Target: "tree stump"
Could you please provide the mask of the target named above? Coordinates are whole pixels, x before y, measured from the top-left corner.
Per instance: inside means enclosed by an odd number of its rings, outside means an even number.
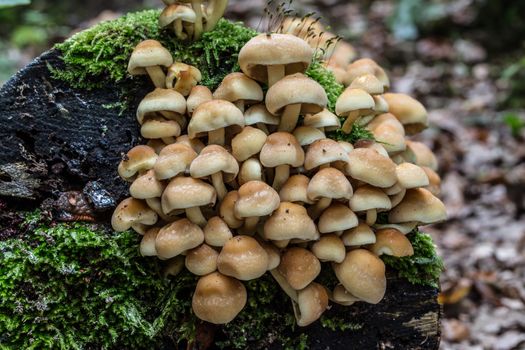
[[[66,191],[85,191],[95,209],[97,222],[101,225],[108,225],[110,215],[116,203],[128,196],[128,185],[117,175],[117,166],[123,154],[136,144],[144,143],[139,134],[139,128],[135,116],[137,105],[152,87],[145,79],[138,81],[131,88],[129,82],[116,83],[93,91],[75,89],[51,77],[48,66],[62,67],[59,51],[50,50],[19,72],[0,89],[0,197],[6,205],[0,218],[15,210],[29,210],[39,207],[44,200],[57,198]],[[339,316],[360,326],[355,330],[335,331],[322,327],[318,321],[309,327],[297,329],[296,333],[308,333],[311,349],[437,349],[439,344],[441,310],[437,300],[438,289],[412,284],[397,277],[395,272],[389,270],[386,297],[377,305],[358,303],[350,307],[334,306],[326,313]],[[120,115],[120,109],[110,107],[125,98],[130,106]],[[122,91],[128,91],[127,96],[122,96]],[[278,348],[270,343],[269,348]]]

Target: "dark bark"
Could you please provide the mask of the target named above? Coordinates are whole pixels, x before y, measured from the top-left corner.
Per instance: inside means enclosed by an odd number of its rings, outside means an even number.
[[[121,157],[133,146],[142,142],[134,113],[140,100],[152,87],[142,79],[136,88],[126,82],[91,91],[74,89],[64,83],[51,78],[47,65],[61,66],[58,51],[52,50],[41,56],[6,83],[0,90],[0,184],[1,208],[0,223],[11,215],[15,208],[33,209],[49,198],[59,199],[68,191],[82,192],[91,202],[95,211],[104,215],[99,216],[100,222],[106,224],[113,205],[128,195],[128,185],[117,176],[117,165]],[[390,276],[386,298],[378,305],[358,303],[351,307],[334,306],[327,312],[362,327],[356,330],[334,331],[322,327],[318,322],[311,326],[295,331],[308,333],[311,349],[436,349],[440,341],[439,321],[441,313],[437,300],[437,288],[412,285],[405,280]],[[119,116],[120,109],[103,107],[122,100],[128,99],[129,108]],[[11,237],[16,236],[16,232],[4,231]],[[262,345],[254,344],[253,349]]]

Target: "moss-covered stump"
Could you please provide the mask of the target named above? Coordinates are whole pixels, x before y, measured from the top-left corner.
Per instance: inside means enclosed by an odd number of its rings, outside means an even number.
[[[80,34],[39,57],[5,84],[0,93],[0,348],[28,348],[112,348],[119,349],[184,348],[189,340],[199,349],[209,345],[213,348],[370,349],[436,349],[439,343],[440,306],[437,302],[437,278],[442,267],[429,237],[416,231],[408,235],[416,251],[413,257],[384,259],[388,267],[388,284],[386,296],[378,305],[357,303],[349,307],[334,306],[324,314],[321,320],[306,328],[296,328],[291,303],[268,274],[257,280],[246,283],[249,303],[232,323],[220,327],[199,323],[190,310],[190,300],[195,278],[186,273],[169,279],[162,275],[162,262],[140,257],[138,253],[139,236],[132,232],[114,233],[109,229],[108,218],[115,204],[128,195],[127,184],[117,176],[117,165],[121,157],[134,145],[142,143],[134,113],[138,103],[153,88],[146,78],[132,79],[125,74],[125,64],[134,45],[143,38],[153,38],[162,42],[175,56],[199,67],[203,74],[203,82],[213,89],[226,73],[237,70],[236,55],[239,49],[256,32],[223,20],[216,31],[204,35],[202,40],[187,46],[177,42],[156,27],[157,11],[148,11],[98,26]],[[81,196],[87,202],[90,224],[60,223],[58,219],[77,220],[74,210],[60,204],[65,195]],[[306,73],[321,83],[328,93],[332,105],[343,88],[317,64]],[[351,136],[336,134],[331,137],[350,139],[371,137],[365,131],[355,129]],[[330,286],[334,276],[321,276],[323,284]],[[27,214],[39,207],[44,208],[41,214]],[[62,210],[71,216],[59,215]]]

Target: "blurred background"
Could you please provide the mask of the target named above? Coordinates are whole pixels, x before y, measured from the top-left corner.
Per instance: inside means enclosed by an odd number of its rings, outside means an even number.
[[[442,349],[525,349],[525,1],[471,0],[385,0],[381,1],[353,0],[295,0],[293,6],[301,14],[314,11],[322,15],[322,22],[355,46],[360,57],[371,57],[387,69],[393,82],[393,91],[408,93],[422,102],[430,112],[431,128],[417,138],[432,147],[439,158],[442,180],[442,197],[449,211],[449,222],[423,230],[432,234],[445,261],[446,268],[441,281],[445,316],[442,325]],[[93,0],[86,2],[32,0],[0,0],[0,84],[42,52],[79,30],[130,11],[161,6],[161,0]],[[241,20],[255,28],[259,23],[266,0],[231,0],[227,18]]]

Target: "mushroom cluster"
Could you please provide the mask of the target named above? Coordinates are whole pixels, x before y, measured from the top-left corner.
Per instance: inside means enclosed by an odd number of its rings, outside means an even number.
[[[193,311],[200,319],[217,324],[230,323],[243,308],[248,298],[243,282],[258,278],[268,271],[291,299],[298,326],[305,326],[317,320],[327,308],[329,300],[346,306],[358,301],[376,304],[384,297],[386,287],[385,266],[379,255],[386,254],[400,257],[413,255],[413,248],[405,235],[419,225],[445,220],[445,207],[437,197],[440,184],[435,156],[424,144],[406,139],[405,134],[414,134],[427,126],[426,110],[419,102],[403,94],[387,93],[389,81],[383,69],[370,59],[357,60],[346,67],[347,88],[336,101],[335,114],[327,109],[328,99],[324,87],[304,74],[315,56],[315,50],[304,40],[290,33],[258,34],[239,51],[240,72],[228,74],[214,92],[198,84],[200,73],[197,68],[174,62],[160,45],[149,40],[138,45],[130,60],[130,74],[150,74],[157,88],[143,99],[136,111],[141,133],[148,143],[134,147],[125,155],[118,168],[119,175],[130,184],[130,197],[119,204],[112,217],[113,228],[118,231],[133,229],[143,236],[140,246],[140,254],[166,260],[169,274],[176,274],[185,268],[199,277],[192,301]],[[325,132],[341,128],[348,133],[356,122],[373,133],[377,141],[361,140],[353,144],[327,138]],[[340,283],[331,291],[316,281],[323,268],[333,269]],[[378,221],[378,213],[384,212],[388,220]]]

